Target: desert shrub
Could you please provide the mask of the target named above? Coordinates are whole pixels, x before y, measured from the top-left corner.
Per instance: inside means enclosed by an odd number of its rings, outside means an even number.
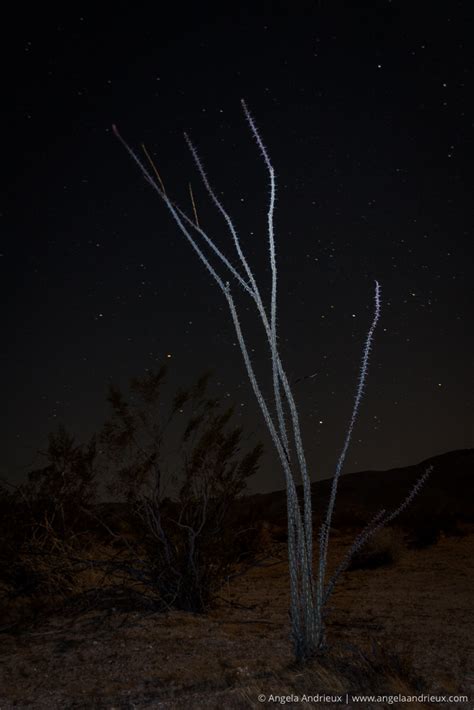
[[[59,426],[57,433],[50,433],[47,450],[39,452],[46,460],[46,465],[29,473],[27,483],[20,487],[18,496],[27,512],[25,519],[28,525],[39,526],[46,518],[48,530],[60,539],[69,537],[74,533],[78,533],[89,527],[90,523],[87,513],[95,503],[97,483],[97,450],[95,435],[87,445],[76,444],[74,437],[68,433],[64,426]]]
[[[0,491],[0,508],[2,512],[0,527],[0,583],[7,601],[20,597],[41,597],[46,601],[58,595],[65,596],[74,585],[75,569],[74,556],[87,545],[90,521],[87,514],[94,504],[96,489],[96,446],[94,437],[86,446],[78,445],[62,426],[57,432],[50,434],[47,450],[39,453],[46,459],[46,465],[30,472],[25,483]]]
[[[400,558],[404,545],[402,532],[398,528],[388,527],[380,529],[367,544],[367,545],[354,554],[348,567],[348,571],[366,569],[374,569],[395,564]]]
[[[434,545],[439,541],[441,534],[441,530],[440,521],[434,517],[430,517],[419,521],[414,521],[414,523],[410,529],[410,546],[417,549],[425,548]]]
[[[454,514],[445,508],[442,508],[437,511],[433,511],[430,515],[425,515],[411,520],[408,531],[410,546],[419,549],[429,547],[438,543],[441,536],[452,537],[459,537],[463,535],[463,531],[459,521]]]
[[[129,400],[117,387],[110,386],[108,400],[112,409],[112,416],[105,424],[101,439],[112,478],[109,490],[122,496],[135,520],[137,542],[127,541],[131,559],[121,564],[124,570],[156,597],[156,604],[196,612],[207,609],[231,566],[240,556],[239,526],[231,509],[246,487],[248,479],[256,472],[262,451],[260,443],[242,454],[243,429],[232,423],[234,411],[232,407],[224,409],[218,399],[207,396],[210,373],[205,373],[191,388],[176,393],[166,416],[162,412],[162,393],[168,369],[163,365],[159,370],[131,380]],[[176,454],[170,465],[168,437]]]

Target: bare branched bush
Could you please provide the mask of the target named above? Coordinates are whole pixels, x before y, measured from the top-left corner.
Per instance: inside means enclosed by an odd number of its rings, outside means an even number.
[[[124,498],[135,521],[137,544],[129,540],[130,560],[122,565],[133,578],[140,581],[157,599],[158,604],[201,613],[208,608],[216,591],[239,554],[238,529],[233,525],[232,506],[246,487],[248,479],[256,472],[262,449],[260,443],[246,453],[242,454],[243,430],[232,423],[233,408],[222,409],[219,400],[208,396],[207,390],[210,372],[200,377],[195,385],[176,394],[167,415],[162,414],[162,389],[165,383],[166,369],[164,365],[159,371],[131,380],[129,401],[117,387],[110,387],[108,400],[112,409],[112,416],[106,424],[101,436],[101,442],[113,476],[109,489]],[[168,437],[174,445],[174,454],[169,452]]]

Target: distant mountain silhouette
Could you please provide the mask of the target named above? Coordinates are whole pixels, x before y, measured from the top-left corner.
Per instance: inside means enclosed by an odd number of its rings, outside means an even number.
[[[388,511],[396,509],[428,466],[433,465],[433,471],[419,493],[411,504],[393,523],[408,530],[439,521],[450,522],[474,522],[473,486],[474,482],[474,449],[462,449],[432,457],[412,466],[387,470],[377,470],[343,474],[339,482],[332,527],[353,527],[360,529],[383,507]],[[264,520],[286,530],[287,525],[286,490],[278,490],[269,493],[248,495],[238,499],[229,514],[228,522],[232,525],[242,523],[253,525]],[[326,479],[312,484],[312,495],[314,530],[315,536],[326,511],[333,479]],[[101,515],[116,529],[127,530],[130,512],[124,503],[110,501],[99,505]],[[168,511],[176,513],[178,505],[168,502]],[[302,498],[302,486],[297,486],[298,495]]]
[[[386,470],[365,471],[345,474],[340,477],[333,521],[335,527],[366,522],[383,507],[388,511],[398,507],[414,484],[427,468],[432,464],[433,470],[417,497],[396,521],[401,525],[410,525],[414,520],[429,519],[439,516],[474,522],[473,486],[474,482],[474,449],[462,449],[438,455],[411,466]],[[249,496],[248,503],[256,506],[266,520],[282,525],[286,519],[286,490],[280,490],[269,493]],[[316,529],[326,510],[332,483],[331,478],[312,484],[313,517]],[[302,487],[298,485],[298,492],[302,497]]]

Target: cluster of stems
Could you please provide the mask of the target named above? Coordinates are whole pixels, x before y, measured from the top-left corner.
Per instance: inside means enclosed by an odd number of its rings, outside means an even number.
[[[316,574],[313,570],[313,526],[311,484],[302,439],[300,421],[292,391],[280,357],[277,341],[277,289],[278,275],[275,249],[274,220],[276,193],[276,180],[274,168],[255,122],[243,99],[242,108],[254,139],[259,149],[269,175],[269,200],[267,214],[267,234],[271,275],[271,294],[269,307],[264,305],[259,287],[242,248],[236,227],[210,183],[196,149],[186,133],[185,139],[208,195],[223,218],[231,237],[239,262],[237,266],[233,265],[199,224],[192,191],[193,218],[189,217],[167,194],[157,169],[144,147],[150,169],[113,126],[113,131],[140,169],[143,175],[165,204],[178,227],[218,286],[226,300],[250,382],[276,450],[284,473],[287,495],[288,544],[291,633],[295,656],[298,661],[306,661],[322,650],[326,644],[325,621],[325,608],[338,578],[350,563],[350,559],[371,536],[403,510],[417,493],[429,472],[425,472],[398,508],[390,513],[382,509],[356,538],[348,553],[331,578],[327,580],[327,564],[329,540],[338,484],[362,398],[368,370],[369,356],[376,326],[380,317],[381,293],[380,284],[375,281],[375,306],[373,319],[366,337],[352,411],[342,449],[337,464],[325,517],[320,526]],[[258,383],[243,333],[230,283],[217,272],[204,252],[205,244],[254,303],[266,335],[270,354],[273,390],[273,406],[269,408]],[[297,494],[297,480],[302,481],[303,495],[301,504]]]

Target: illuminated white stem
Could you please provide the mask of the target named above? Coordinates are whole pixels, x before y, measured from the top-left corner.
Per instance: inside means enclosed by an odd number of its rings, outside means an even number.
[[[298,413],[290,385],[282,364],[278,349],[277,324],[277,287],[278,281],[274,229],[274,217],[276,197],[276,179],[274,169],[255,122],[243,100],[243,111],[268,171],[270,191],[267,215],[267,230],[271,278],[271,295],[269,316],[264,305],[256,279],[242,249],[235,225],[211,186],[196,148],[186,134],[185,138],[208,194],[227,224],[242,268],[243,273],[231,263],[197,221],[193,196],[194,221],[168,197],[158,176],[157,183],[138,156],[120,135],[114,125],[113,130],[148,182],[164,202],[177,225],[225,297],[249,379],[284,472],[287,494],[288,538],[292,635],[297,660],[306,660],[324,645],[324,608],[338,578],[347,567],[352,557],[374,533],[404,510],[418,492],[428,475],[428,470],[413,487],[403,502],[390,515],[381,510],[355,539],[349,551],[326,586],[325,582],[330,528],[334,510],[338,485],[362,399],[368,371],[369,357],[374,334],[380,315],[381,300],[379,283],[375,281],[375,314],[366,338],[352,412],[333,480],[326,515],[320,529],[318,575],[316,585],[313,578],[312,563],[313,546],[311,484],[307,468]],[[254,301],[264,329],[271,355],[273,388],[277,420],[276,425],[258,384],[243,334],[229,282],[221,277],[202,250],[203,242],[236,280],[239,285]],[[303,487],[303,516],[300,508],[292,464],[290,438],[287,430],[284,407],[285,400],[290,412],[292,436]]]

